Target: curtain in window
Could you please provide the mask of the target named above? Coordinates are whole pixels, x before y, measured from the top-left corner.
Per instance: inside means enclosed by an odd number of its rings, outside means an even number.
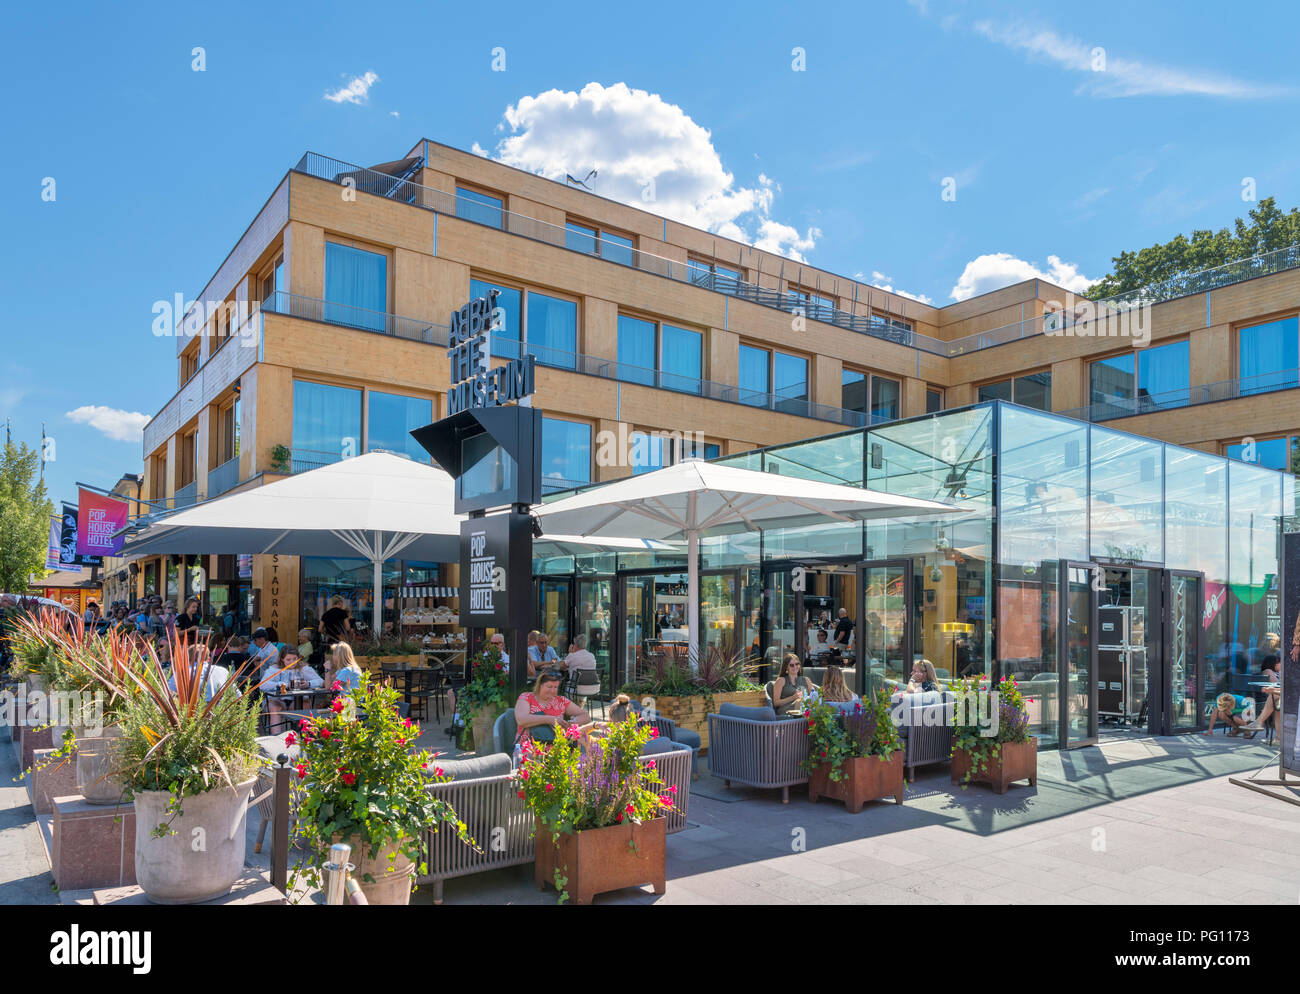
[[[1244,395],[1297,386],[1296,368],[1300,365],[1300,340],[1297,317],[1241,329],[1239,333],[1239,374],[1242,379],[1240,393]]]
[[[541,459],[544,488],[551,490],[566,489],[573,486],[590,482],[591,468],[591,430],[590,425],[543,417],[542,430],[542,455]]]
[[[292,447],[294,472],[305,471],[361,453],[361,390],[301,381],[294,381]]]
[[[751,406],[767,407],[769,394],[769,358],[770,354],[767,350],[741,345],[739,349],[739,373],[740,401]]]
[[[382,255],[327,241],[325,263],[325,321],[382,332],[386,330],[385,314],[387,310],[386,287],[386,258]]]
[[[698,394],[701,388],[702,354],[702,334],[665,324],[662,328],[662,386],[669,389]]]
[[[541,364],[571,369],[576,368],[576,303],[529,291],[528,298],[527,348]]]
[[[1153,406],[1162,407],[1187,405],[1189,397],[1189,342],[1183,341],[1155,348],[1144,349],[1138,354],[1139,392]]]
[[[655,377],[655,323],[627,316],[621,314],[618,319],[618,378],[628,382],[635,382],[653,386]]]
[[[373,391],[369,392],[368,411],[368,451],[386,451],[428,464],[431,460],[429,454],[409,433],[414,429],[423,427],[433,422],[431,400]]]

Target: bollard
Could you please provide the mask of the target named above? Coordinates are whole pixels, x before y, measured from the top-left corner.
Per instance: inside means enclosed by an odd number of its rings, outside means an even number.
[[[349,873],[347,876],[346,885],[347,895],[349,903],[353,905],[364,905],[368,906],[368,901],[357,880]]]
[[[345,903],[348,877],[353,866],[350,862],[351,846],[345,843],[336,843],[330,847],[330,860],[324,865],[326,905],[340,905]]]
[[[272,863],[272,885],[284,893],[288,893],[289,830],[290,772],[287,754],[282,754],[276,757],[277,765],[274,772]]]

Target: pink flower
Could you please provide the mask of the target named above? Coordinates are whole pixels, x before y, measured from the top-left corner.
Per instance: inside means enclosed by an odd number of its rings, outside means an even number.
[[[301,763],[296,766],[298,777],[300,779],[305,779],[307,768],[307,763]]]
[[[658,738],[659,734],[657,727],[652,727],[650,731],[650,738]]]
[[[545,786],[545,790],[549,793],[554,791],[554,785],[548,782]]]
[[[667,788],[669,793],[674,794],[676,793],[678,789],[676,785],[671,785]]]
[[[521,769],[521,774],[522,778],[526,780],[529,779],[530,773],[526,768]]]
[[[665,807],[671,807],[673,804],[673,798],[668,795],[660,795],[659,800],[661,805]]]
[[[520,799],[524,799],[525,795],[524,791],[520,790],[517,795]]]
[[[405,745],[406,743],[406,739],[404,738],[398,738],[396,742],[400,745]]]
[[[650,770],[654,770],[656,767],[656,762],[652,759],[647,762],[646,767]]]
[[[331,731],[328,727],[324,727],[319,730],[319,734],[322,739],[329,739],[331,736]]]
[[[435,776],[443,776],[445,771],[440,767],[435,767],[434,772]]]
[[[345,785],[350,786],[355,785],[356,779],[356,775],[351,773],[342,773],[342,779]]]
[[[403,725],[405,728],[410,729],[413,723],[409,717],[404,720]]]
[[[341,712],[344,707],[344,702],[341,698],[337,698],[331,703],[331,708],[336,714]]]
[[[292,746],[296,744],[296,738],[293,732],[289,732],[285,737],[285,746]]]
[[[331,690],[335,692],[338,692],[342,690],[342,686],[341,682],[336,680],[332,683]]]

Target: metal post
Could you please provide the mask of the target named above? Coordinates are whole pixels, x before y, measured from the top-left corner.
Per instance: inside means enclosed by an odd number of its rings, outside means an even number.
[[[345,843],[336,843],[330,847],[330,860],[324,865],[326,905],[343,905],[347,898],[347,885],[349,873],[354,868],[350,860],[351,846]]]
[[[277,765],[274,772],[273,819],[273,832],[271,861],[272,885],[284,893],[288,894],[288,851],[290,804],[290,770],[287,753],[277,756]]]

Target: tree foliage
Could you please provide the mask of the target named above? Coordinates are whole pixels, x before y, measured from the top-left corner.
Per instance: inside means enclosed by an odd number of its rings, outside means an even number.
[[[1190,237],[1181,234],[1169,241],[1132,252],[1123,252],[1112,258],[1113,270],[1089,288],[1085,295],[1094,300],[1134,291],[1146,286],[1286,247],[1300,244],[1300,209],[1293,208],[1285,214],[1271,197],[1262,200],[1248,214],[1249,220],[1237,218],[1231,230],[1226,227],[1217,231],[1193,230]]]
[[[47,494],[44,482],[40,475],[40,452],[8,439],[5,443],[0,466],[0,591],[20,593],[26,590],[31,575],[41,576],[45,575],[45,562],[50,521],[55,509]]]

